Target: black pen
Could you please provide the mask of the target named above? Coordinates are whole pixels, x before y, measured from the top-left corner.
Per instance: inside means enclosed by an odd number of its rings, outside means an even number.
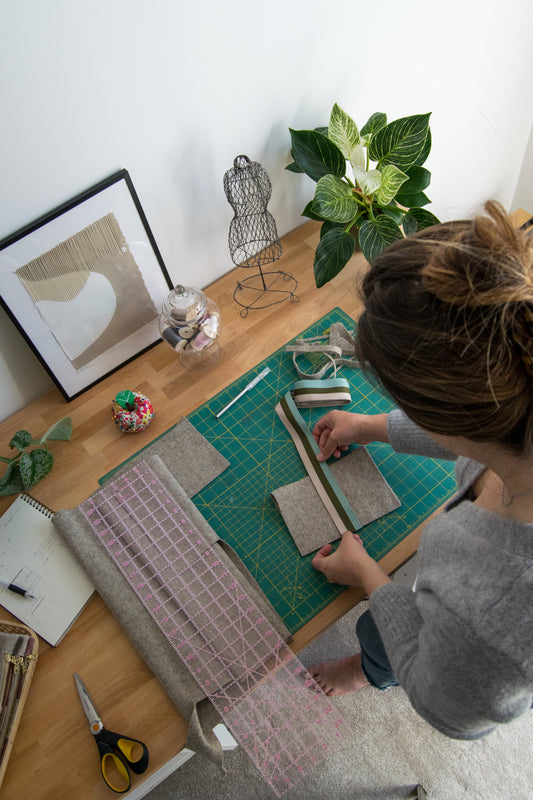
[[[11,591],[17,594],[34,599],[37,599],[29,591],[22,588],[13,583],[9,583],[0,579],[0,585],[7,587]]]

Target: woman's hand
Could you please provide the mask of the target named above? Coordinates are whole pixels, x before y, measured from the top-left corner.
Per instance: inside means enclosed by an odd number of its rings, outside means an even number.
[[[355,443],[363,445],[376,441],[387,442],[387,414],[373,415],[368,415],[338,410],[333,410],[320,419],[315,425],[312,432],[314,438],[320,449],[317,459],[319,461],[325,461],[331,456],[340,457],[342,451],[346,450],[350,444]]]
[[[324,545],[317,553],[311,562],[313,567],[324,574],[329,582],[349,586],[363,586],[368,596],[379,586],[390,582],[390,579],[373,558],[369,556],[365,549],[362,541],[358,534],[345,531],[342,535],[342,541],[334,552],[331,544]]]

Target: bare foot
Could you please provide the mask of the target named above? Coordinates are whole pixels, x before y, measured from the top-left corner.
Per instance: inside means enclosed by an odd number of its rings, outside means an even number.
[[[361,666],[361,654],[358,653],[352,656],[334,661],[324,662],[309,668],[310,673],[327,696],[331,697],[344,695],[350,692],[356,691],[366,686],[370,685],[363,672]]]

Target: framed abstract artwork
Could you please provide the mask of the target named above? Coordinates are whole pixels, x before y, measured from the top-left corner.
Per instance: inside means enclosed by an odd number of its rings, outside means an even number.
[[[158,318],[164,300],[173,287],[127,170],[123,169],[16,232],[0,242],[0,302],[67,400],[71,400],[159,341]]]

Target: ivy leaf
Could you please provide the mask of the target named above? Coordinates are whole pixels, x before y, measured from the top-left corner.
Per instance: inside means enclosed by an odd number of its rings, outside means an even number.
[[[356,243],[354,238],[351,234],[346,232],[341,228],[333,228],[325,233],[320,240],[315,252],[314,264],[315,283],[318,289],[323,286],[337,275],[344,267],[354,253]]]
[[[378,162],[378,166],[382,167],[386,164],[393,164],[404,171],[417,162],[424,150],[428,133],[430,113],[397,119],[382,128],[373,136],[369,146],[369,154],[371,159]]]
[[[370,264],[381,252],[382,252],[395,241],[403,238],[402,232],[398,225],[391,219],[387,216],[381,215],[375,218],[367,220],[360,225],[359,232],[359,241],[362,253]]]
[[[25,490],[30,489],[49,473],[52,468],[54,461],[52,454],[47,449],[37,448],[28,453],[23,453],[19,461],[20,473]]]
[[[353,189],[344,181],[332,175],[325,175],[318,181],[313,201],[313,210],[327,220],[335,222],[349,222],[355,217],[359,209],[359,205],[354,197]]]
[[[24,430],[20,430],[15,433],[13,437],[9,443],[9,447],[12,449],[17,448],[21,452],[27,447],[33,444],[33,438],[29,432]]]
[[[293,158],[298,165],[308,176],[317,181],[325,175],[332,174],[341,179],[345,174],[346,168],[346,160],[337,146],[326,136],[316,131],[306,130],[297,130],[289,129],[291,137]]]
[[[386,206],[396,197],[401,186],[408,180],[408,176],[397,167],[391,164],[387,164],[382,171],[382,178],[381,183],[375,194],[375,200],[381,205]]]
[[[70,417],[65,417],[55,423],[46,431],[40,439],[38,443],[43,444],[47,439],[54,440],[70,440],[73,427],[72,421]]]
[[[351,159],[353,150],[360,144],[360,135],[356,124],[352,118],[335,102],[331,113],[328,130],[328,138],[335,143],[346,159]]]
[[[6,472],[0,479],[0,496],[7,496],[18,493],[24,490],[24,487],[18,463],[10,463]]]
[[[403,226],[404,232],[406,236],[433,225],[439,223],[440,221],[437,217],[426,209],[420,208],[412,208],[404,215]]]

